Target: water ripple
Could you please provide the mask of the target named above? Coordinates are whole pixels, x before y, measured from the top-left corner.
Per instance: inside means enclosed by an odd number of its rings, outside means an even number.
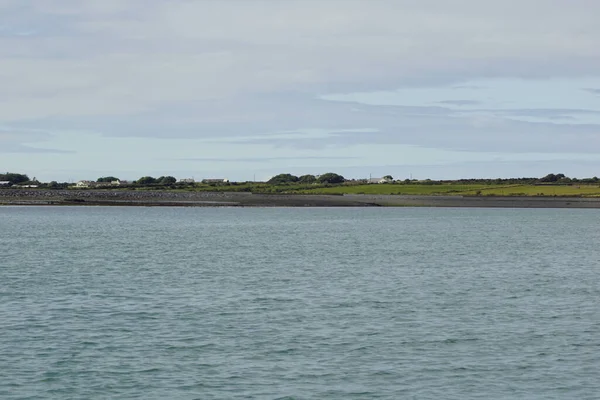
[[[600,391],[600,310],[597,306],[600,272],[600,234],[597,210],[372,209],[236,209],[50,208],[0,208],[0,242],[6,246],[0,265],[0,398],[7,400],[105,398],[152,399],[504,399],[508,398],[595,399]]]

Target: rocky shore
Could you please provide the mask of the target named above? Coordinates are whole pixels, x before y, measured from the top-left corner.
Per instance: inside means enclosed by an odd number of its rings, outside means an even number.
[[[0,191],[0,205],[87,205],[142,206],[192,206],[196,207],[207,206],[232,206],[279,207],[307,207],[374,206],[378,205],[359,199],[350,199],[343,196],[301,195],[278,195],[231,192],[184,192],[160,191],[108,190],[17,190],[5,189]]]
[[[358,207],[391,206],[450,207],[489,207],[512,208],[600,208],[600,198],[560,197],[518,196],[505,197],[469,196],[418,196],[396,195],[303,195],[261,194],[230,192],[183,192],[161,191],[107,190],[42,190],[0,189],[0,205],[38,205],[125,206],[166,206],[211,207],[219,206],[252,207]]]

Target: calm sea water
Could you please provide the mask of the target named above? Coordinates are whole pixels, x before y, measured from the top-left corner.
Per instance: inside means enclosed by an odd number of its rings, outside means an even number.
[[[169,208],[0,208],[0,399],[569,399],[600,399],[600,212],[595,210],[431,209],[285,209]]]

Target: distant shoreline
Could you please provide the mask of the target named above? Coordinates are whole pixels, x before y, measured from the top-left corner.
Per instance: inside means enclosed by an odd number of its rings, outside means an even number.
[[[107,190],[20,190],[5,189],[0,191],[0,205],[37,206],[127,206],[150,207],[469,207],[492,208],[585,208],[600,209],[600,198],[570,197],[516,196],[447,196],[425,195],[375,195],[359,194],[337,195],[287,194],[259,194],[232,192],[194,192]]]

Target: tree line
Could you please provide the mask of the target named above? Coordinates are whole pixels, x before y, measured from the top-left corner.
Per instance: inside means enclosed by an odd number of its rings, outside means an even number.
[[[539,178],[535,177],[507,178],[485,179],[478,178],[451,180],[411,180],[395,181],[407,184],[428,184],[432,185],[453,183],[458,184],[569,184],[583,183],[594,184],[600,183],[600,179],[595,176],[591,178],[573,178],[561,173],[556,174],[551,173]],[[340,184],[348,181],[344,176],[331,172],[320,175],[313,175],[309,174],[297,176],[289,173],[278,174],[269,179],[266,183],[272,185],[307,184]],[[25,174],[8,172],[0,175],[0,181],[9,183],[8,186],[19,185],[39,185],[40,187],[55,188],[55,189],[69,187],[70,183],[52,181],[48,183],[40,183],[35,178],[31,179]],[[134,185],[172,185],[178,182],[174,176],[161,176],[156,178],[151,176],[144,176],[130,183]],[[122,180],[114,176],[104,176],[97,179],[96,183],[110,183]],[[390,174],[383,177],[390,181],[394,178]],[[360,183],[367,180],[353,180],[349,182]]]
[[[11,173],[8,172],[4,174],[0,174],[0,181],[9,182],[11,183],[9,184],[21,184],[25,183],[30,182],[30,178],[25,174]]]
[[[312,175],[307,175],[297,176],[287,173],[280,174],[273,177],[266,182],[269,184],[289,184],[296,183],[309,184],[313,183],[330,184],[336,184],[345,182],[346,180],[343,176],[335,173],[330,172],[318,176]]]
[[[151,184],[168,185],[173,184],[177,182],[176,178],[172,176],[161,176],[157,178],[150,176],[144,176],[133,182],[133,183],[143,185],[153,185]],[[105,177],[101,177],[97,179],[96,183],[109,183],[119,181],[123,181],[117,177],[111,176],[107,176]]]

